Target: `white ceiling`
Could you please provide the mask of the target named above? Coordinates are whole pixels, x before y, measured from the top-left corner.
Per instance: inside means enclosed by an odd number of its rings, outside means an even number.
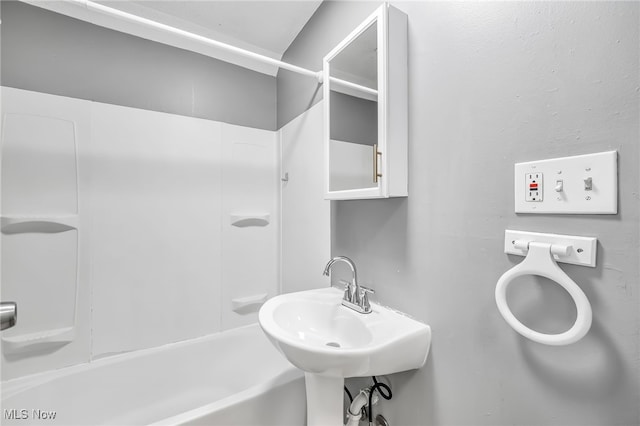
[[[211,0],[93,0],[97,3],[206,37],[279,60],[322,2],[322,0],[253,1],[249,0],[223,1]],[[21,0],[28,3],[106,27],[210,56],[267,74],[274,75],[278,72],[276,67],[240,57],[227,52],[173,35],[92,11],[83,6],[81,1],[59,1]]]

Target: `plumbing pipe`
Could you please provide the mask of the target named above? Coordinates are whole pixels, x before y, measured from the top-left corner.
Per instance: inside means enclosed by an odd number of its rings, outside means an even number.
[[[352,403],[350,404],[347,415],[347,422],[345,426],[358,426],[361,418],[362,408],[368,405],[369,395],[371,388],[366,388],[361,390],[360,390],[359,394],[355,397]],[[377,402],[377,398],[374,394],[372,404],[374,404]]]
[[[347,424],[346,422],[345,426],[358,426],[360,422],[361,415],[360,413],[357,415],[352,415],[349,413],[347,417]]]

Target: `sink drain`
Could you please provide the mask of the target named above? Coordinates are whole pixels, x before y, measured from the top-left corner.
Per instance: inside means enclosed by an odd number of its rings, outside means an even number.
[[[326,346],[335,347],[339,348],[340,346],[340,344],[336,342],[330,342],[326,343]]]

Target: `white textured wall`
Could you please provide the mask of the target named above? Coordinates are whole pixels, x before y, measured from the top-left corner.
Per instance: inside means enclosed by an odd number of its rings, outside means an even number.
[[[378,299],[431,324],[433,339],[429,360],[422,370],[393,375],[394,397],[379,406],[392,425],[640,425],[640,374],[637,361],[640,356],[639,197],[639,8],[639,2],[391,2],[409,15],[409,197],[407,199],[333,202],[332,253],[348,255],[356,261],[361,279],[376,290]],[[597,269],[562,264],[562,268],[582,287],[593,306],[594,327],[582,341],[568,347],[549,347],[527,341],[508,327],[497,311],[493,296],[498,276],[522,259],[503,254],[503,230],[511,229],[595,236],[599,239]],[[603,216],[515,215],[513,208],[513,164],[517,162],[611,150],[619,151],[619,214]],[[287,61],[308,65],[328,52],[328,41],[342,38],[375,7],[368,3],[324,2],[284,57]],[[573,315],[570,298],[545,280],[526,281],[510,298],[531,327],[569,328]],[[307,90],[298,86],[291,98],[279,97],[279,110],[290,116],[292,109],[313,103],[313,81]],[[303,84],[281,73],[282,88]]]

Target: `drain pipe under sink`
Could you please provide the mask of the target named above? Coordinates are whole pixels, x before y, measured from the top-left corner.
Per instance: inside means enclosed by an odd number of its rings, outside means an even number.
[[[358,426],[361,418],[362,412],[362,408],[368,405],[369,395],[371,388],[366,388],[361,390],[360,390],[359,394],[354,398],[348,409],[347,418],[347,422],[345,426]],[[374,394],[372,398],[372,405],[377,402],[377,396]]]

